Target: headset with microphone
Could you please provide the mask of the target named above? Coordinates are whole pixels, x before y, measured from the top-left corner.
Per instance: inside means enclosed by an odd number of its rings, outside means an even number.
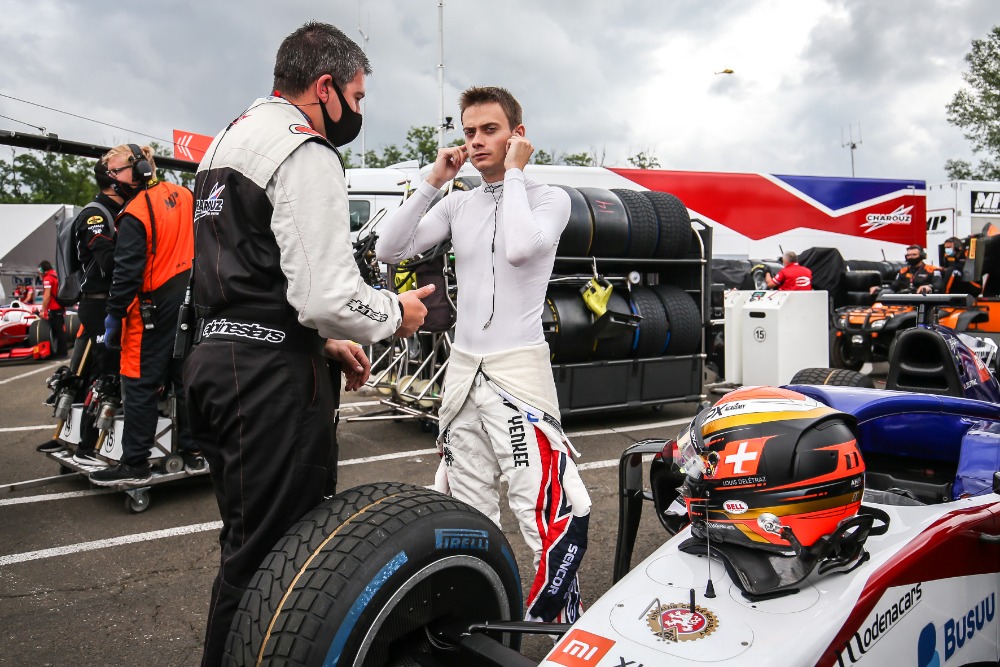
[[[132,166],[135,179],[145,185],[149,183],[153,178],[153,169],[138,144],[127,144],[133,155],[129,158],[130,165]]]

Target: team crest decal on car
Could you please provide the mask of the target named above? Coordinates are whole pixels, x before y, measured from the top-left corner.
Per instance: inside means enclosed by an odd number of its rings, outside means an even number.
[[[714,613],[703,607],[695,605],[695,611],[691,611],[690,605],[682,603],[671,603],[653,606],[646,615],[647,623],[651,631],[662,640],[676,643],[701,639],[713,633],[719,626],[719,621]]]

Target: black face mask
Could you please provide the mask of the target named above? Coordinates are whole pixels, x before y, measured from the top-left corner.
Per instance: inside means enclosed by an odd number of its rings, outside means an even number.
[[[906,258],[906,263],[912,267],[916,267],[920,264],[922,260],[918,257],[914,258]]]
[[[117,181],[115,181],[112,186],[113,189],[118,196],[127,201],[133,197],[139,192],[139,188]]]
[[[357,137],[360,132],[363,120],[362,115],[350,108],[339,86],[331,80],[332,87],[336,92],[342,108],[341,120],[334,122],[326,110],[326,104],[321,103],[320,105],[325,127],[327,139],[335,146],[340,147],[350,143]]]

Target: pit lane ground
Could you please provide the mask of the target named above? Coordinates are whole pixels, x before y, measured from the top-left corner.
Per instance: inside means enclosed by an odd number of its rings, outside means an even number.
[[[0,495],[0,665],[195,665],[199,663],[211,582],[217,570],[219,517],[209,477],[202,476],[152,488],[150,509],[138,515],[125,510],[125,495],[91,486],[85,479],[76,478]],[[579,462],[593,501],[589,548],[580,571],[585,600],[595,600],[610,587],[617,518],[617,460],[623,448],[640,439],[674,436],[695,412],[695,404],[670,404],[657,411],[651,409],[566,419],[566,429],[583,456]],[[399,480],[422,485],[431,484],[438,461],[433,436],[411,421],[346,422],[340,424],[340,490],[371,481]],[[33,448],[52,433],[51,409],[42,403],[48,394],[43,381],[57,364],[0,367],[0,485],[59,474],[56,464]],[[516,555],[526,590],[531,584],[531,555],[517,531],[513,516],[504,508],[503,527]],[[642,559],[661,543],[664,533],[650,511],[645,512],[633,563]],[[375,395],[345,395],[344,417],[367,414],[380,409]],[[529,637],[521,652],[539,660],[552,645],[546,637]]]

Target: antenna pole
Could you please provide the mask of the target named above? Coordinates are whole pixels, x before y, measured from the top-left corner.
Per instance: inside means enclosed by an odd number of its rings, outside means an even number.
[[[361,168],[366,168],[366,152],[365,125],[363,122],[361,129],[361,158],[360,162]],[[361,25],[361,4],[362,0],[359,0],[359,21],[358,30],[362,39],[362,50],[366,53],[369,39],[369,35],[364,32]],[[362,116],[364,115],[365,103],[363,98],[360,103]],[[369,16],[369,26],[370,24],[370,14]]]
[[[853,179],[855,176],[855,163],[854,154],[858,147],[862,144],[861,135],[861,126],[859,121],[858,126],[858,131],[859,135],[857,141],[854,140],[853,133],[853,126],[849,124],[849,140],[844,139],[843,127],[842,130],[842,147],[850,147],[851,167],[851,175]]]
[[[709,513],[709,497],[710,493],[706,489],[705,496],[705,521],[706,543],[706,556],[708,563],[708,581],[706,587],[705,597],[710,599],[716,597],[713,580],[711,574],[711,559],[710,536]]]
[[[444,0],[438,0],[438,7],[439,54],[438,76],[439,98],[438,148],[444,147],[444,133],[445,129],[444,106],[444,30],[443,22],[444,12]]]

